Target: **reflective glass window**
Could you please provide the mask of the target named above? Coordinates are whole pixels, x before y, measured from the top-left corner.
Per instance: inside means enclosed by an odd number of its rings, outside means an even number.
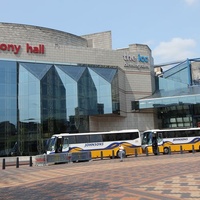
[[[197,104],[200,104],[200,95],[196,95],[195,98]]]
[[[10,147],[16,143],[16,139],[20,143],[18,151],[24,155],[31,151],[42,152],[42,146],[45,140],[55,133],[66,132],[84,132],[89,131],[89,115],[106,114],[110,114],[119,109],[119,99],[118,82],[117,69],[113,68],[84,65],[54,65],[42,63],[0,61],[0,101],[1,105],[0,112],[0,122],[2,127],[0,137],[5,138],[10,134],[11,127],[14,127],[12,132],[19,136],[2,146],[3,149]],[[17,122],[17,115],[19,118],[19,122]]]
[[[167,79],[170,79],[176,82],[185,83],[190,85],[191,78],[189,76],[189,63],[186,61],[182,63],[173,67],[168,70],[164,72],[163,77]]]
[[[199,59],[196,59],[195,62],[191,62],[191,68],[192,80],[192,84],[195,85],[200,85],[200,69],[199,71],[200,67],[200,63]]]
[[[10,61],[0,61],[0,97],[1,107],[2,113],[4,113],[1,117],[2,121],[7,121],[12,124],[17,125],[17,112],[16,114],[17,107],[17,103],[16,105],[17,99],[17,66],[16,62]],[[9,113],[13,111],[13,115]]]
[[[0,106],[1,104],[0,111],[0,156],[4,156],[11,155],[11,151],[15,144],[17,139],[17,63],[13,61],[0,61]]]
[[[37,77],[36,77],[26,68],[22,65],[20,65],[19,70],[19,97],[18,101],[19,103],[20,115],[19,116],[21,121],[26,122],[28,121],[29,123],[29,119],[33,119],[37,121],[40,121],[40,114],[39,110],[40,106],[40,82]]]

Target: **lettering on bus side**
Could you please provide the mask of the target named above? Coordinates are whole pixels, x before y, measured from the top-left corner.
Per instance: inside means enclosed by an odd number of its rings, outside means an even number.
[[[187,138],[177,138],[173,139],[173,141],[184,141],[189,139]]]
[[[98,146],[103,146],[103,142],[98,142],[96,143],[87,143],[86,142],[85,147]]]

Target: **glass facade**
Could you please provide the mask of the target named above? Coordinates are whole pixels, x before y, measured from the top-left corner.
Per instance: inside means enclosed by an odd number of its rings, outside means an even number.
[[[137,109],[156,109],[158,118],[162,121],[159,128],[166,128],[189,127],[193,127],[200,126],[200,84],[199,80],[200,76],[200,59],[189,59],[163,72],[162,76],[158,77],[155,77],[156,92],[151,96],[147,98],[141,99],[137,104],[133,101],[132,105],[137,105]]]
[[[0,99],[1,103],[0,112],[0,156],[5,156],[13,154],[26,155],[34,155],[39,153],[43,153],[46,139],[52,136],[52,134],[64,132],[89,132],[89,115],[110,114],[114,114],[119,112],[118,72],[117,67],[112,68],[103,66],[81,65],[76,64],[66,65],[38,63],[7,61],[0,61]]]

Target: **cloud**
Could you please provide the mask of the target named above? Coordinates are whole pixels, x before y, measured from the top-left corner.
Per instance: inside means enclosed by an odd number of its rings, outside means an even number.
[[[194,49],[196,45],[196,44],[195,40],[191,39],[173,38],[172,37],[171,41],[165,42],[161,42],[152,52],[152,54],[154,58],[154,62],[157,63],[162,63],[174,61],[185,60],[188,58],[192,58],[195,57]]]
[[[199,1],[200,0],[183,0],[187,3],[185,4],[192,5]]]

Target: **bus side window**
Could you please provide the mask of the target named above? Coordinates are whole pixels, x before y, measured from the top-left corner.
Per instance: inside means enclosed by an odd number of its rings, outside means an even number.
[[[103,135],[103,141],[115,141],[116,139],[116,134],[107,134]]]
[[[167,132],[163,132],[162,136],[164,137],[162,138],[169,138],[167,136]]]
[[[189,137],[191,137],[195,136],[196,131],[188,131],[187,133]]]
[[[74,136],[68,136],[69,142],[69,144],[76,144],[77,142],[76,141],[76,137]]]
[[[89,143],[89,135],[77,135],[76,137],[77,143]]]
[[[177,131],[177,133],[176,137],[187,137],[187,132],[185,131]]]
[[[126,135],[124,133],[124,135],[120,133],[116,134],[116,140],[125,140],[125,138],[122,138]]]
[[[200,135],[199,130],[195,130],[193,133],[193,134],[190,135],[192,136],[199,136]],[[189,137],[189,132],[188,135]]]
[[[108,134],[109,138],[109,141],[115,141],[116,139],[116,134]]]
[[[134,132],[136,133],[131,133],[130,137],[132,137],[129,139],[135,139],[139,138],[139,132]]]
[[[175,131],[174,133],[174,137],[184,137],[182,136],[180,131]]]
[[[198,130],[189,130],[184,132],[186,132],[186,137],[192,137],[199,136],[200,135],[200,131]]]
[[[104,142],[109,141],[109,136],[110,135],[106,134],[101,135],[103,136],[103,140]]]
[[[126,140],[133,140],[139,138],[139,133],[137,132],[132,132],[130,133],[126,133]]]
[[[175,136],[175,132],[173,131],[169,132],[171,131],[167,132],[168,136],[168,138],[174,138]]]
[[[102,142],[103,140],[102,139],[102,135],[98,134],[99,135],[94,134],[96,135],[90,135],[90,142]]]

